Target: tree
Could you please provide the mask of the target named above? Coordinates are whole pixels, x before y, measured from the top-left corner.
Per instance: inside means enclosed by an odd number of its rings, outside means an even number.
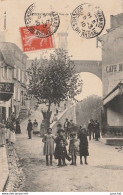
[[[46,120],[46,129],[50,124],[50,120],[51,114],[50,107],[51,109],[51,104],[57,104],[59,105],[61,101],[67,100],[72,98],[81,92],[80,88],[82,83],[82,81],[78,80],[78,74],[75,74],[75,68],[73,61],[70,60],[70,57],[66,51],[62,49],[56,49],[52,55],[51,53],[48,59],[42,59],[38,60],[36,59],[33,61],[31,66],[28,70],[29,78],[29,93],[33,95],[40,103],[44,103],[48,105],[47,113],[43,113],[43,115]]]
[[[82,125],[83,127],[84,123],[87,127],[88,121],[91,119],[95,119],[93,120],[97,119],[100,123],[101,116],[101,112],[102,106],[103,105],[102,98],[98,96],[94,95],[92,95],[84,99],[76,104],[76,113],[77,123],[78,125]]]

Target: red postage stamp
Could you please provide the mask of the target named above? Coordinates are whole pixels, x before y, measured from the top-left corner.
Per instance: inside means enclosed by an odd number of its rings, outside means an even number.
[[[53,42],[52,35],[48,37],[41,38],[40,36],[36,36],[36,34],[35,33],[31,33],[28,29],[27,27],[20,27],[21,38],[22,42],[23,51],[26,52],[38,50],[45,49],[53,48]],[[40,25],[40,28],[43,28],[43,25]],[[33,26],[34,28],[36,27],[34,26]]]

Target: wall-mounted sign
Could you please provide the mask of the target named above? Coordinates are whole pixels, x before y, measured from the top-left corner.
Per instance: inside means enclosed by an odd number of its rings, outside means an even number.
[[[114,72],[119,72],[123,71],[123,64],[121,63],[122,64],[110,65],[106,66],[106,71],[107,73]]]
[[[0,82],[0,101],[8,101],[12,96],[14,92],[14,84],[12,83]]]
[[[8,93],[9,94],[14,92],[14,84],[12,83],[0,82],[0,93]]]

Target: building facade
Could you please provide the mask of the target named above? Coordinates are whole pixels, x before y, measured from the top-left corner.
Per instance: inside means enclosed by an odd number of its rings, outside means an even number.
[[[111,28],[107,30],[107,34],[106,34],[99,38],[102,44],[102,72],[103,92],[103,110],[102,117],[103,133],[104,137],[123,137],[123,14],[119,14],[115,16],[111,16]]]
[[[11,113],[14,112],[16,118],[17,117],[18,117],[21,106],[23,106],[25,105],[26,87],[26,67],[27,55],[26,55],[22,52],[18,46],[13,43],[5,42],[0,42],[0,83],[4,83],[2,82],[8,83],[13,83],[14,87],[14,91],[13,95],[9,100],[5,102],[4,99],[5,101],[6,94],[0,101],[0,115],[1,120],[6,120],[6,119],[11,117]],[[1,97],[3,95],[1,94],[0,94]]]

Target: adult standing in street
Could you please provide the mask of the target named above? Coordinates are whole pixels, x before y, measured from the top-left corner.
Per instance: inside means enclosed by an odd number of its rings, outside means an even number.
[[[39,132],[38,127],[38,123],[36,119],[35,119],[33,123],[33,134],[38,134]]]
[[[64,128],[66,139],[69,138],[69,134],[68,136],[69,132],[67,131],[69,131],[68,127],[69,129],[69,122],[67,118],[66,119],[64,124]]]
[[[9,131],[10,129],[9,134],[9,142],[12,144],[14,144],[16,139],[15,136],[15,123],[11,120],[10,119],[9,126]]]
[[[93,133],[93,140],[94,138],[94,126],[93,119],[90,119],[90,121],[88,125],[89,139],[90,140],[91,140],[91,136]]]
[[[88,164],[87,161],[87,156],[89,156],[88,147],[88,145],[87,132],[85,128],[84,128],[82,129],[81,130],[81,131],[78,137],[78,138],[80,141],[80,164],[83,164],[82,160],[82,156],[84,156],[86,166]]]
[[[0,123],[0,147],[3,147],[5,144],[5,124],[4,123]]]
[[[98,141],[99,141],[100,135],[100,131],[99,124],[98,120],[95,120],[95,140]]]
[[[74,124],[72,119],[71,119],[68,125],[68,140],[70,135],[70,134],[73,130]]]
[[[32,137],[33,124],[32,123],[30,118],[28,121],[27,129],[28,133],[28,139],[31,139]]]
[[[16,131],[15,132],[16,134],[20,134],[21,132],[20,123],[19,119],[16,119]]]

